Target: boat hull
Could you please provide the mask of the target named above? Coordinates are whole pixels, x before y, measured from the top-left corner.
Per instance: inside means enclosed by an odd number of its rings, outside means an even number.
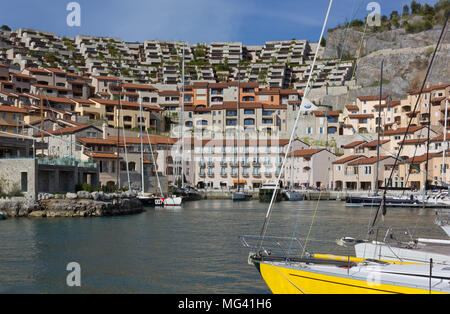
[[[275,189],[260,189],[259,194],[259,200],[262,202],[270,202],[272,198],[274,190]],[[282,193],[278,192],[276,196],[275,201],[278,202],[282,201]]]
[[[431,202],[427,203],[427,202],[424,203],[414,199],[413,200],[405,198],[392,198],[388,197],[386,200],[386,207],[397,207],[416,208],[414,207],[423,208],[421,207],[430,208],[440,208],[447,207],[447,205],[438,203]],[[380,205],[382,198],[380,197],[356,197],[346,196],[346,207],[370,207]]]
[[[233,193],[232,198],[233,201],[247,201],[251,199],[252,197],[252,195],[247,193],[241,193],[235,192],[237,193]]]
[[[286,200],[289,201],[297,201],[304,200],[306,196],[306,194],[301,192],[293,191],[286,191],[285,194]]]
[[[173,194],[177,196],[178,197],[182,197],[184,202],[189,201],[193,201],[200,200],[202,199],[202,195],[196,190],[191,188],[189,189],[176,189]]]
[[[156,207],[163,207],[164,205],[164,199],[159,197],[139,197],[138,199],[140,200],[144,208],[145,207],[151,208]]]
[[[420,245],[417,249],[412,248],[398,247],[392,245],[388,245],[384,243],[376,243],[370,242],[368,243],[360,243],[355,245],[355,253],[357,257],[362,258],[380,259],[393,261],[394,260],[410,262],[420,262],[425,263],[431,260],[436,264],[450,265],[450,256],[448,253],[450,250],[450,245],[438,245],[430,246],[429,250],[425,244]],[[447,251],[447,255],[443,253]]]
[[[169,197],[164,199],[164,206],[166,207],[177,206],[181,206],[182,202],[183,199],[180,197]]]
[[[386,275],[375,266],[371,269],[367,266],[352,268],[338,267],[334,266],[300,265],[295,266],[286,262],[282,263],[258,261],[255,261],[255,265],[271,291],[275,294],[427,294],[431,293],[435,294],[450,293],[450,289],[436,289],[432,290],[428,289],[427,282],[428,278],[415,278],[416,283],[410,284],[406,280],[400,284],[392,284],[396,278],[402,275]],[[432,288],[435,281],[441,281],[441,279],[433,279]]]

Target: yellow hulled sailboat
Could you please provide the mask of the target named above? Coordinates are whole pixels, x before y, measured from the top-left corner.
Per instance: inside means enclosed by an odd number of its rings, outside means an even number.
[[[249,254],[249,263],[255,266],[273,293],[282,294],[445,294],[450,293],[450,266],[441,263],[434,264],[432,260],[418,263],[393,260],[382,260],[322,254],[314,254],[306,252],[306,244],[304,245],[293,236],[289,238],[278,238],[265,236],[275,198],[278,192],[281,175],[295,132],[303,105],[308,94],[310,82],[318,53],[317,47],[302,102],[298,110],[297,115],[285,156],[271,201],[265,217],[264,223],[259,237],[245,236],[241,237],[242,244],[254,251]],[[323,37],[333,0],[330,0],[319,43]],[[295,253],[292,246],[296,243],[300,244],[299,254]],[[250,245],[252,240],[256,241],[256,244]],[[273,244],[267,246],[268,242]]]
[[[411,264],[374,260],[364,260],[352,257],[334,256],[328,255],[316,256],[309,258],[285,261],[287,259],[268,256],[263,256],[255,254],[249,257],[256,267],[272,292],[276,294],[441,294],[450,293],[450,267],[439,265],[435,267],[425,264]]]

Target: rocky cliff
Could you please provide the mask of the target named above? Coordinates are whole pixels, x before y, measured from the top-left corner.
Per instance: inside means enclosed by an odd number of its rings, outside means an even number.
[[[410,89],[420,88],[433,52],[436,46],[442,27],[437,25],[433,29],[414,34],[409,34],[403,29],[398,29],[375,33],[367,33],[363,37],[363,32],[349,28],[347,38],[344,43],[345,28],[340,28],[329,31],[327,35],[327,44],[323,57],[332,58],[342,55],[349,58],[356,58],[361,46],[361,56],[358,61],[355,74],[356,88],[350,89],[348,99],[351,100],[360,95],[376,95],[379,91],[381,61],[384,60],[383,93],[388,93],[395,99],[403,98]],[[450,36],[446,35],[437,54],[427,82],[432,85],[449,82],[450,74]],[[340,95],[324,97],[321,103],[331,103],[337,109],[342,109],[345,104],[346,97]]]

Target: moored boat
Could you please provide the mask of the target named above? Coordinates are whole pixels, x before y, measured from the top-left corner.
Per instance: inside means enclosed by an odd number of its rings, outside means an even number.
[[[183,199],[180,197],[173,196],[171,197],[163,198],[164,206],[167,207],[181,206]]]
[[[291,201],[297,201],[304,200],[306,196],[306,192],[303,192],[295,190],[286,190],[284,193],[286,200]]]
[[[176,188],[173,190],[173,194],[178,197],[181,197],[185,202],[188,201],[192,201],[201,200],[202,198],[202,194],[197,190],[191,187],[186,187],[182,188]]]
[[[262,202],[270,202],[275,191],[277,193],[275,198],[274,201],[282,201],[282,194],[278,191],[276,183],[265,183],[260,187],[259,192],[259,200]]]
[[[0,220],[6,220],[7,219],[7,215],[1,211],[0,212]]]
[[[232,200],[235,201],[246,201],[251,199],[252,198],[252,194],[247,193],[243,192],[234,192],[232,195]]]
[[[282,294],[289,293],[294,294],[402,294],[406,293],[417,294],[439,294],[450,293],[450,274],[445,265],[437,265],[431,268],[425,264],[411,264],[390,262],[378,260],[362,259],[352,257],[317,254],[303,258],[294,258],[286,260],[286,257],[254,254],[249,256],[249,261],[254,264],[272,292]]]
[[[143,207],[160,207],[164,206],[164,198],[154,196],[150,196],[140,195],[136,197],[142,202]]]

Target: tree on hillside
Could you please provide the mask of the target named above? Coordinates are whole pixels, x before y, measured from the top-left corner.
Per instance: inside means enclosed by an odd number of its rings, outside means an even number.
[[[393,19],[397,19],[399,18],[399,14],[398,11],[392,11],[390,15],[390,19],[393,20]]]
[[[421,13],[422,9],[422,8],[421,4],[414,0],[411,3],[411,14],[417,14]]]
[[[2,25],[0,28],[1,30],[6,31],[11,31],[11,28],[10,27],[6,25]]]
[[[408,16],[409,14],[409,7],[408,5],[404,5],[403,8],[402,13],[402,17]]]

